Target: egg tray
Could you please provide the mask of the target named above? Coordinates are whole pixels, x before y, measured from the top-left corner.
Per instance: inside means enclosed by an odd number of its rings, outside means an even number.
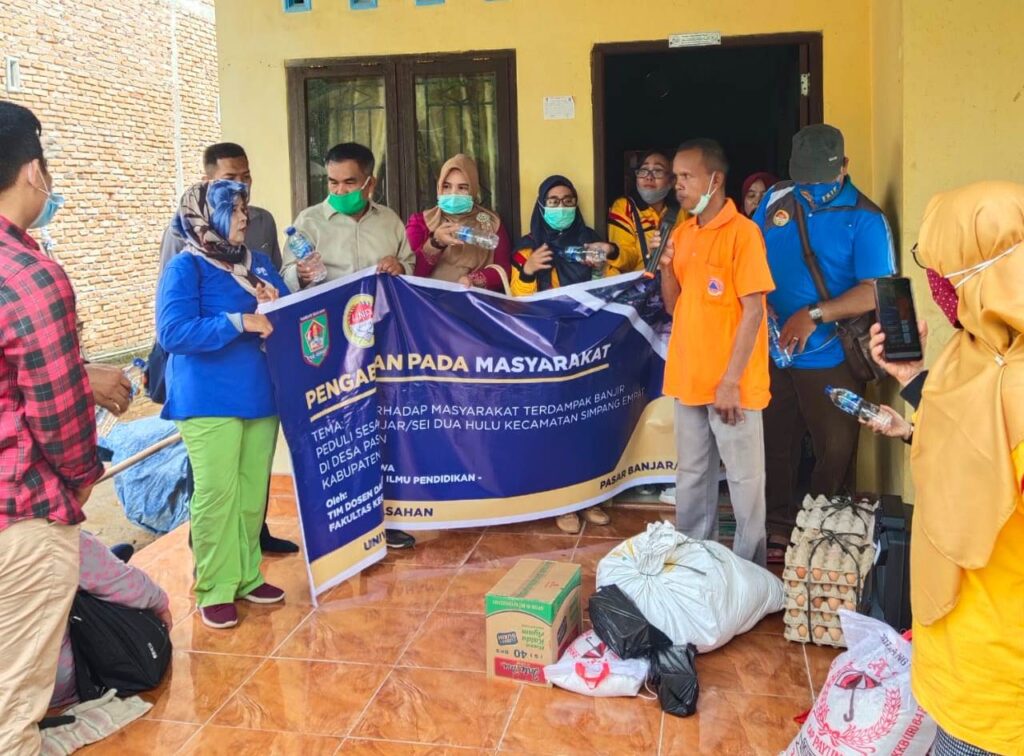
[[[845,638],[840,628],[830,628],[823,626],[812,626],[809,631],[806,623],[801,625],[785,625],[784,638],[792,642],[807,643],[812,642],[816,645],[829,646],[839,648],[846,648]]]
[[[808,599],[806,594],[787,594],[786,609],[794,609],[802,611],[809,609],[813,611],[830,612],[836,612],[841,609],[856,611],[857,607],[857,597],[849,594],[843,599],[836,597],[817,596]]]
[[[817,583],[805,580],[785,580],[785,587],[787,596],[804,596],[812,599],[820,597],[857,600],[859,598],[856,584],[852,586],[845,583],[836,584],[830,583]]]

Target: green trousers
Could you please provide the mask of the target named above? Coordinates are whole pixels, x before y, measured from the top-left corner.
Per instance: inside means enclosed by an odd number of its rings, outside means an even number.
[[[198,607],[234,602],[236,598],[246,595],[265,582],[260,571],[261,553],[259,538],[263,520],[278,424],[278,417],[249,420],[221,417],[200,417],[177,422],[193,469],[195,488],[191,503],[191,534],[195,573],[194,589]]]

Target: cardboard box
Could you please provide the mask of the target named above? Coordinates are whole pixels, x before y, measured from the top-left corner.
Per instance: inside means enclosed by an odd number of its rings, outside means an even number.
[[[575,564],[534,559],[522,559],[487,594],[485,600],[488,670],[488,678],[505,678],[540,685],[549,685],[544,675],[543,667],[558,660],[567,646],[580,634],[582,622],[581,603],[581,567]]]

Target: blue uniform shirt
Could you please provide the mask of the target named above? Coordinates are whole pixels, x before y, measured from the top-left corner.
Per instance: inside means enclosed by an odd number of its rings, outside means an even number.
[[[765,237],[769,267],[777,288],[768,295],[768,302],[778,316],[780,327],[798,310],[810,307],[822,301],[805,262],[794,211],[796,202],[800,202],[804,210],[811,247],[814,251],[831,298],[838,297],[862,281],[893,275],[895,271],[895,254],[892,234],[883,212],[856,189],[848,177],[841,191],[829,204],[812,211],[807,201],[795,191],[791,182],[783,182],[768,192],[753,217]],[[821,324],[811,336],[803,352],[795,356],[793,368],[820,369],[839,366],[845,358],[834,324]]]

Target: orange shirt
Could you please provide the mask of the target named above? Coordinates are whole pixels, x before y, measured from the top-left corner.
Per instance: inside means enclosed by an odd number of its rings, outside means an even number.
[[[706,226],[700,227],[695,216],[675,228],[672,237],[674,249],[673,272],[682,289],[675,306],[664,380],[664,393],[677,398],[683,405],[698,406],[713,404],[718,386],[727,369],[742,313],[740,297],[756,293],[766,294],[775,288],[767,262],[764,240],[757,226],[738,212],[732,200],[728,200],[724,208]],[[740,381],[741,406],[750,410],[762,410],[769,404],[770,396],[769,385],[767,319],[763,316],[753,351]]]

